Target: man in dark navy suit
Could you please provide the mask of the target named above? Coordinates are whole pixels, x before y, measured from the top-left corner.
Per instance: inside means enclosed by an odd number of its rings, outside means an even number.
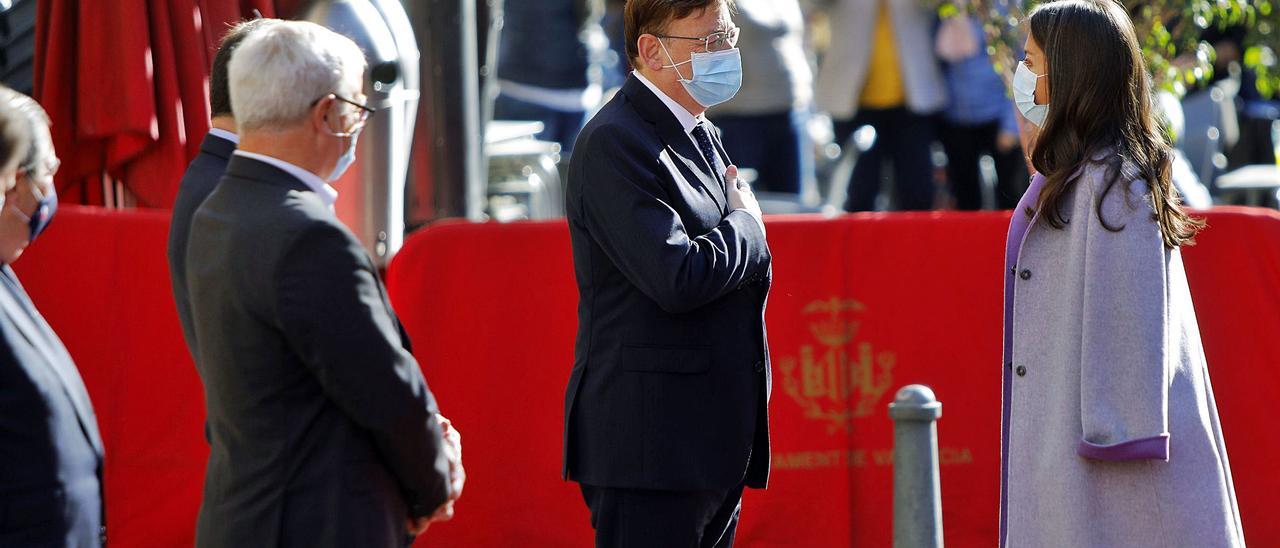
[[[771,257],[759,206],[720,145],[719,131],[703,117],[705,108],[731,98],[741,83],[741,68],[729,6],[725,0],[629,0],[625,9],[626,50],[635,69],[620,91],[582,130],[568,172],[568,214],[576,277],[580,294],[575,361],[566,392],[564,474],[581,485],[599,546],[732,546],[743,487],[764,488],[769,470],[767,402],[771,381],[763,316],[770,280]]]
[[[103,447],[91,401],[74,362],[56,334],[35,307],[10,266],[50,222],[57,202],[52,179],[59,163],[54,151],[46,113],[34,100],[0,86],[0,187],[4,192],[0,214],[0,320],[0,546],[43,547],[96,547],[106,540],[102,483]],[[26,142],[14,147],[13,122],[23,123]],[[10,158],[17,148],[26,150],[16,171]]]
[[[250,32],[272,21],[268,19],[255,19],[239,23],[230,29],[222,39],[213,63],[210,86],[211,128],[202,142],[200,151],[189,165],[182,178],[172,214],[168,245],[168,257],[172,289],[185,340],[193,358],[198,354],[190,308],[190,298],[185,277],[186,273],[185,260],[191,221],[196,210],[213,190],[225,171],[227,164],[239,141],[228,88],[227,67],[233,51]]]

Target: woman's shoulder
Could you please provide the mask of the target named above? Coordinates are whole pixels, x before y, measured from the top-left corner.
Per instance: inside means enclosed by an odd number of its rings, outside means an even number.
[[[1152,230],[1158,230],[1156,222],[1156,210],[1151,197],[1151,188],[1138,165],[1114,150],[1096,151],[1081,167],[1076,192],[1075,211],[1089,219],[1088,225],[1105,227],[1107,233],[1114,233],[1115,228],[1129,228],[1115,234],[1126,234],[1130,237],[1137,237]]]
[[[1109,147],[1092,152],[1080,167],[1076,186],[1080,194],[1089,196],[1087,200],[1077,200],[1077,207],[1085,206],[1094,211],[1100,210],[1109,224],[1123,224],[1129,220],[1154,213],[1150,186],[1138,165],[1113,148]]]

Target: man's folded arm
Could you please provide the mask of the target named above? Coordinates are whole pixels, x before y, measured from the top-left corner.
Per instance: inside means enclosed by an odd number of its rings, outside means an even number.
[[[586,154],[590,163],[580,190],[584,222],[594,239],[628,279],[666,311],[680,313],[698,308],[735,290],[742,282],[765,272],[770,258],[765,236],[758,220],[745,210],[734,210],[706,234],[689,234],[654,170],[662,169],[657,158],[642,159],[645,151],[625,129],[607,126],[597,129],[574,154]]]
[[[402,488],[414,516],[430,515],[448,497],[448,466],[435,401],[422,376],[416,361],[401,345],[397,325],[385,307],[377,281],[357,243],[332,224],[316,223],[295,239],[276,271],[276,313],[286,340],[319,381],[328,396],[358,425],[367,431]]]

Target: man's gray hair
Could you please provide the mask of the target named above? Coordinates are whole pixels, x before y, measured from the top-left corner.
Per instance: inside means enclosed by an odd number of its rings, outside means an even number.
[[[229,84],[232,108],[240,131],[263,129],[281,129],[291,127],[303,121],[316,101],[331,93],[342,95],[348,98],[360,91],[366,61],[360,48],[348,38],[317,24],[298,21],[283,21],[252,31],[236,49],[229,64]]]
[[[53,154],[54,145],[48,129],[51,124],[50,118],[42,106],[33,98],[8,87],[0,86],[0,104],[12,109],[23,118],[26,124],[25,132],[28,142],[23,155],[19,157],[18,169],[32,169],[48,155]]]
[[[0,101],[0,174],[6,174],[11,170],[18,168],[21,161],[27,154],[31,139],[26,116],[8,102]],[[4,192],[8,188],[0,188]]]

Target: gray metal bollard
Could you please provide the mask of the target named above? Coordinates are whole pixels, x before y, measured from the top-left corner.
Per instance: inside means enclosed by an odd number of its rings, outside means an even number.
[[[930,388],[922,385],[909,385],[900,389],[895,396],[895,402],[889,405],[889,415],[894,421],[894,548],[939,548],[943,546],[939,466],[936,421],[941,415],[941,405]]]

